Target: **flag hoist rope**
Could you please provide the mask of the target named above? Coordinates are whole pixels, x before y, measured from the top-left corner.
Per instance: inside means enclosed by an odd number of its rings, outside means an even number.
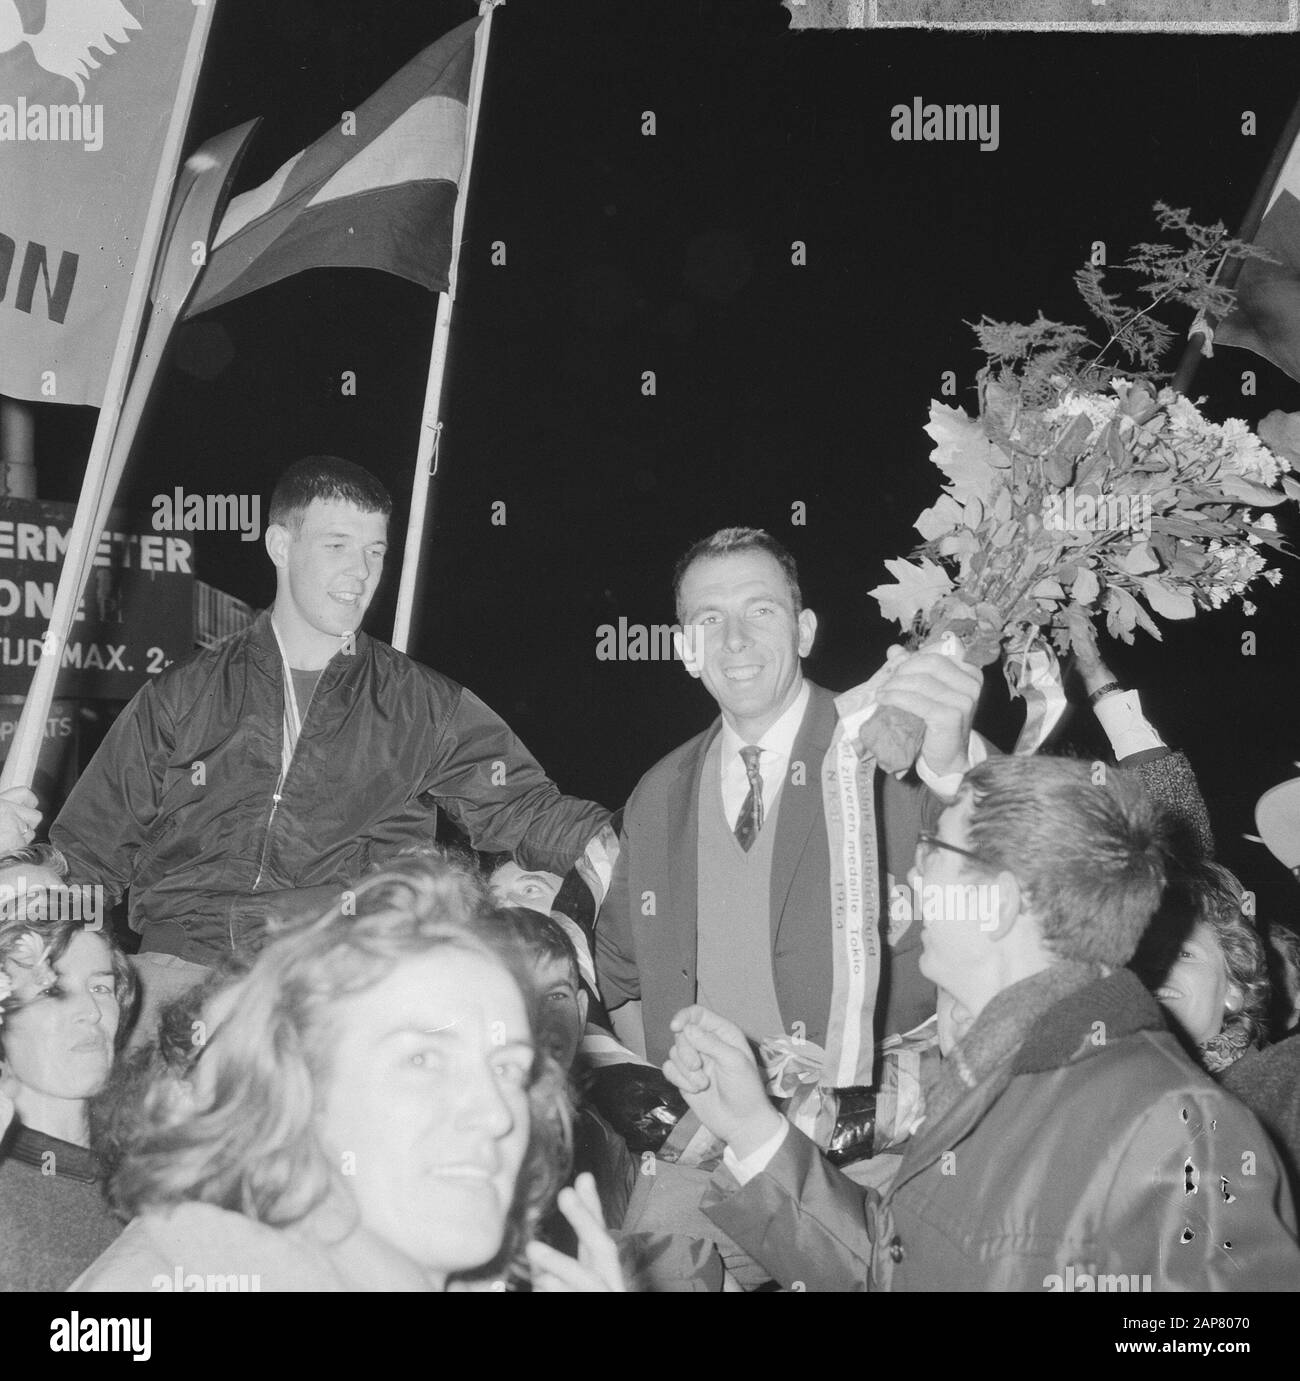
[[[475,35],[475,49],[467,102],[468,110],[465,157],[453,213],[452,238],[447,290],[440,294],[433,336],[412,489],[410,509],[391,643],[397,650],[405,652],[409,647],[428,512],[430,481],[441,429],[440,404],[449,340],[451,316],[455,298],[459,264],[493,10],[505,0],[481,0],[479,11],[482,21]]]
[[[124,467],[131,437],[124,432],[122,444],[115,444],[131,374],[132,361],[163,236],[170,197],[195,96],[204,50],[212,25],[217,0],[194,0],[195,16],[165,137],[108,377],[42,651],[0,779],[0,789],[32,784],[64,649]]]

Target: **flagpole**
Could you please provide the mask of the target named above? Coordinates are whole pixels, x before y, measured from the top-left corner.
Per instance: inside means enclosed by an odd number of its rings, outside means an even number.
[[[183,62],[175,103],[166,133],[99,414],[42,650],[0,778],[0,790],[32,784],[63,654],[120,475],[130,437],[124,435],[122,447],[114,447],[131,377],[131,368],[166,221],[171,186],[175,178],[217,0],[193,0],[197,10]]]
[[[1236,235],[1237,240],[1252,242],[1257,234],[1285,164],[1300,134],[1300,98],[1298,98],[1275,146]],[[1176,392],[1187,394],[1201,359],[1205,333],[1195,329],[1190,335],[1170,384]],[[1234,286],[1245,262],[1241,257],[1225,261],[1216,277],[1217,285],[1229,288]]]
[[[482,22],[475,36],[475,49],[467,105],[468,113],[465,158],[453,215],[447,291],[441,293],[434,327],[411,496],[410,511],[393,627],[392,646],[403,652],[407,651],[420,594],[420,574],[425,532],[430,518],[430,479],[435,471],[441,429],[440,403],[449,343],[452,310],[456,293],[460,248],[462,243],[493,10],[506,0],[481,0],[479,11]]]

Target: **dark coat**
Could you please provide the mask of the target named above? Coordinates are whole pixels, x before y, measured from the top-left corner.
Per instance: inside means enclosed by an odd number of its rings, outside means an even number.
[[[1293,1192],[1300,1199],[1300,1035],[1294,1035],[1261,1050],[1250,1050],[1218,1076],[1222,1085],[1239,1098],[1253,1111],[1271,1135],[1288,1171]]]
[[[720,720],[660,761],[638,783],[625,809],[619,859],[597,924],[595,960],[603,998],[611,1008],[640,998],[649,1060],[662,1064],[671,1046],[670,1019],[696,999],[698,814],[700,780],[709,746],[722,727]],[[789,775],[782,789],[772,867],[770,929],[777,1000],[788,1031],[795,1020],[804,1021],[806,1039],[824,1045],[833,977],[829,851],[820,772],[837,723],[833,694],[815,685],[791,754],[790,764],[804,763],[802,785]],[[920,925],[914,923],[894,939],[882,972],[876,1010],[878,1035],[909,1030],[935,1011],[935,987],[919,973]],[[918,833],[940,813],[941,803],[921,785],[877,773],[877,822],[887,872],[901,884],[912,864]],[[882,921],[889,923],[888,886],[882,877]]]
[[[269,614],[263,613],[249,628],[169,669],[144,687],[121,714],[77,783],[51,832],[51,840],[68,856],[73,881],[101,883],[113,901],[131,887],[130,925],[143,934],[142,949],[168,951],[200,963],[261,934],[275,892],[346,887],[405,847],[434,842],[438,806],[467,833],[476,849],[513,851],[525,866],[564,873],[609,816],[598,804],[563,796],[504,722],[467,689],[360,632],[353,653],[338,652],[321,673],[278,804],[275,795],[282,754],[283,663]]]
[[[969,1291],[990,1290],[1298,1290],[1300,1278],[1294,1207],[1277,1156],[1256,1118],[1192,1064],[1167,1030],[1159,1008],[1131,972],[1120,970],[1063,1000],[1036,1022],[1013,1060],[962,1098],[943,1119],[918,1131],[885,1195],[862,1189],[828,1164],[813,1144],[792,1128],[769,1166],[741,1189],[725,1171],[718,1171],[702,1205],[709,1217],[785,1286],[821,1290]]]

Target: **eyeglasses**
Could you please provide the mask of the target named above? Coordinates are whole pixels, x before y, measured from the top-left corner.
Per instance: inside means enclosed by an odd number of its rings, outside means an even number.
[[[950,843],[931,832],[922,832],[918,838],[915,860],[919,868],[928,853],[935,848],[942,848],[967,858],[988,869],[995,866],[981,855]]]

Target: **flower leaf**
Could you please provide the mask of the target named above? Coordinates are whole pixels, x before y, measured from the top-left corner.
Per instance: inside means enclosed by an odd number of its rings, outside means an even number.
[[[1224,495],[1259,507],[1273,507],[1283,502],[1286,495],[1279,491],[1239,476],[1220,474],[1217,484]]]
[[[1143,541],[1136,544],[1127,551],[1112,558],[1114,565],[1120,570],[1128,574],[1139,575],[1159,569],[1159,562],[1147,542]]]
[[[887,560],[884,564],[889,572],[896,577],[897,584],[878,586],[869,593],[880,602],[882,615],[888,619],[895,619],[905,628],[909,627],[918,614],[928,615],[938,600],[953,590],[952,582],[945,571],[927,558],[922,558],[919,566],[902,559]]]
[[[933,506],[920,514],[914,525],[916,529],[926,541],[933,541],[949,533],[963,520],[964,514],[963,507],[947,494],[942,494]]]
[[[930,458],[947,475],[951,496],[961,504],[973,496],[985,501],[989,496],[999,469],[1005,468],[1006,461],[989,440],[979,419],[969,417],[961,408],[954,408],[932,401],[929,422],[924,429],[936,443]]]
[[[1074,580],[1071,591],[1073,599],[1080,605],[1091,605],[1096,599],[1099,593],[1100,587],[1096,574],[1090,567],[1080,566]]]
[[[1160,579],[1154,578],[1139,578],[1139,584],[1146,600],[1154,612],[1171,620],[1188,619],[1195,616],[1196,608],[1194,600],[1189,596],[1172,588]]]
[[[1260,439],[1278,457],[1286,460],[1293,469],[1300,466],[1300,412],[1288,413],[1275,409],[1265,416],[1255,429]]]

